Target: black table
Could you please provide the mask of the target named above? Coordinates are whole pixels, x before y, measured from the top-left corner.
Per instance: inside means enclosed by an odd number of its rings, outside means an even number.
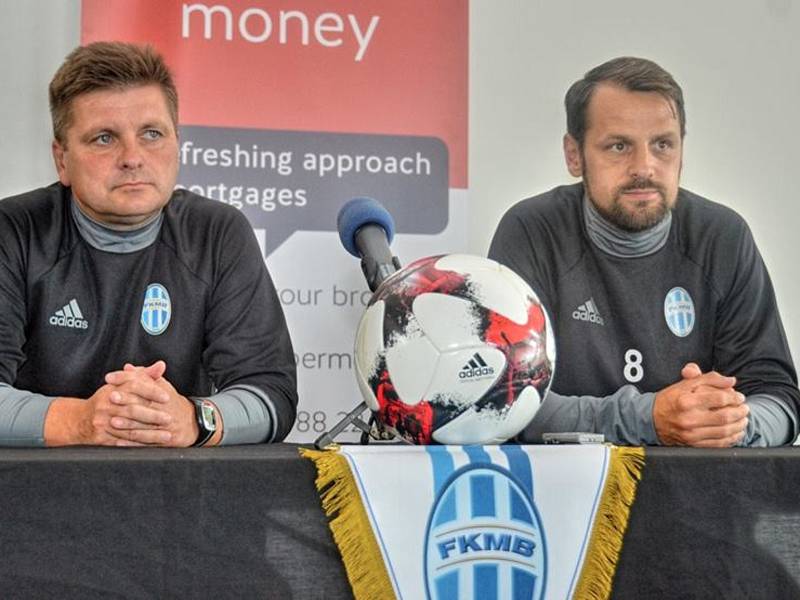
[[[300,457],[296,446],[283,445],[179,450],[167,449],[82,449],[0,450],[0,524],[0,598],[176,598],[189,599],[212,598],[352,598],[351,592],[314,485],[316,474],[313,463]]]
[[[314,464],[298,455],[296,445],[280,444],[271,446],[179,450],[90,448],[47,450],[0,449],[0,598],[351,598],[350,590],[314,486]],[[614,599],[705,598],[717,600],[800,598],[800,449],[702,451],[686,449],[650,448],[614,583]]]
[[[647,448],[646,464],[628,526],[614,584],[613,599],[649,599],[666,598],[723,600],[746,599],[761,600],[800,599],[800,448],[707,450],[668,448]]]

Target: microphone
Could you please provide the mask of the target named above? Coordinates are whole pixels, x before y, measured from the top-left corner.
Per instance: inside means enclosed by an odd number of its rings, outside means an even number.
[[[394,235],[394,222],[389,212],[376,200],[364,196],[350,200],[341,207],[337,216],[337,228],[342,245],[351,254],[361,259],[361,267],[371,292],[375,292],[382,282],[401,268],[399,260],[393,256],[389,247]],[[363,399],[355,408],[348,413],[328,431],[324,432],[314,442],[315,447],[320,451],[333,442],[335,437],[351,425],[361,430],[361,443],[366,444],[372,438],[386,440],[390,439],[390,434],[372,417],[367,424],[360,416],[369,408]]]
[[[370,290],[374,292],[383,281],[401,268],[399,260],[393,256],[389,247],[394,235],[394,222],[389,212],[376,200],[364,197],[353,199],[344,204],[337,215],[337,228],[341,242],[347,251],[361,260],[361,266]]]

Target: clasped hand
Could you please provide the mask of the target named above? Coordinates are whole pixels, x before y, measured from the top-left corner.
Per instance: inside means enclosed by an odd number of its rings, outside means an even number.
[[[695,363],[689,363],[681,371],[682,380],[657,392],[653,408],[653,422],[659,439],[663,445],[681,445],[701,447],[731,447],[744,437],[748,421],[749,408],[743,394],[734,389],[736,378],[724,376],[714,371],[703,373]]]
[[[97,390],[86,402],[83,426],[86,443],[95,445],[140,446],[152,445],[157,446],[188,447],[197,439],[198,431],[194,408],[189,400],[178,393],[164,377],[166,365],[162,360],[151,365],[144,367],[126,364],[122,370],[109,373],[105,376],[106,384]]]

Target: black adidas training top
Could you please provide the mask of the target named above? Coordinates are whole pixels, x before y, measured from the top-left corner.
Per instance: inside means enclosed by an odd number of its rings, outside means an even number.
[[[512,268],[528,282],[544,302],[553,322],[557,352],[557,363],[552,390],[566,396],[589,395],[599,397],[617,394],[622,386],[633,384],[639,392],[656,392],[680,379],[681,367],[693,360],[705,371],[712,370],[737,377],[737,389],[749,397],[762,394],[779,401],[795,432],[800,392],[769,276],[747,225],[733,210],[680,189],[666,245],[651,255],[620,258],[604,252],[588,238],[583,216],[583,184],[560,187],[517,204],[504,215],[494,236],[488,256]],[[654,441],[652,423],[638,423],[633,428],[650,426],[648,433],[639,432],[639,441]],[[652,415],[639,415],[639,421],[645,420]]]
[[[212,392],[238,387],[264,391],[272,405],[274,440],[284,439],[293,425],[297,405],[296,372],[291,343],[282,310],[247,218],[233,208],[178,189],[163,210],[163,220],[155,243],[129,254],[98,251],[81,237],[70,213],[71,189],[56,184],[0,201],[0,380],[16,388],[50,396],[88,397],[103,385],[106,372],[120,369],[124,363],[149,364],[162,358],[168,365],[165,377],[185,396],[209,396]],[[169,325],[159,333],[159,317],[145,310],[145,292],[151,284],[169,294]],[[150,334],[142,323],[144,311],[149,316]]]

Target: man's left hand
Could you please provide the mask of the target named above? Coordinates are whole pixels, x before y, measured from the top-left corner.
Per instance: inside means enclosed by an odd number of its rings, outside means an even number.
[[[165,366],[162,360],[147,367],[139,367],[127,364],[123,370],[108,373],[105,378],[106,382],[118,388],[111,394],[109,400],[114,404],[121,406],[129,405],[158,406],[159,410],[168,413],[172,418],[168,424],[158,426],[129,417],[113,416],[110,421],[112,435],[121,439],[121,445],[143,446],[144,431],[156,428],[168,431],[171,435],[169,442],[163,445],[173,447],[187,447],[192,445],[198,437],[199,430],[195,417],[195,408],[190,400],[177,392],[170,382],[164,376]]]

